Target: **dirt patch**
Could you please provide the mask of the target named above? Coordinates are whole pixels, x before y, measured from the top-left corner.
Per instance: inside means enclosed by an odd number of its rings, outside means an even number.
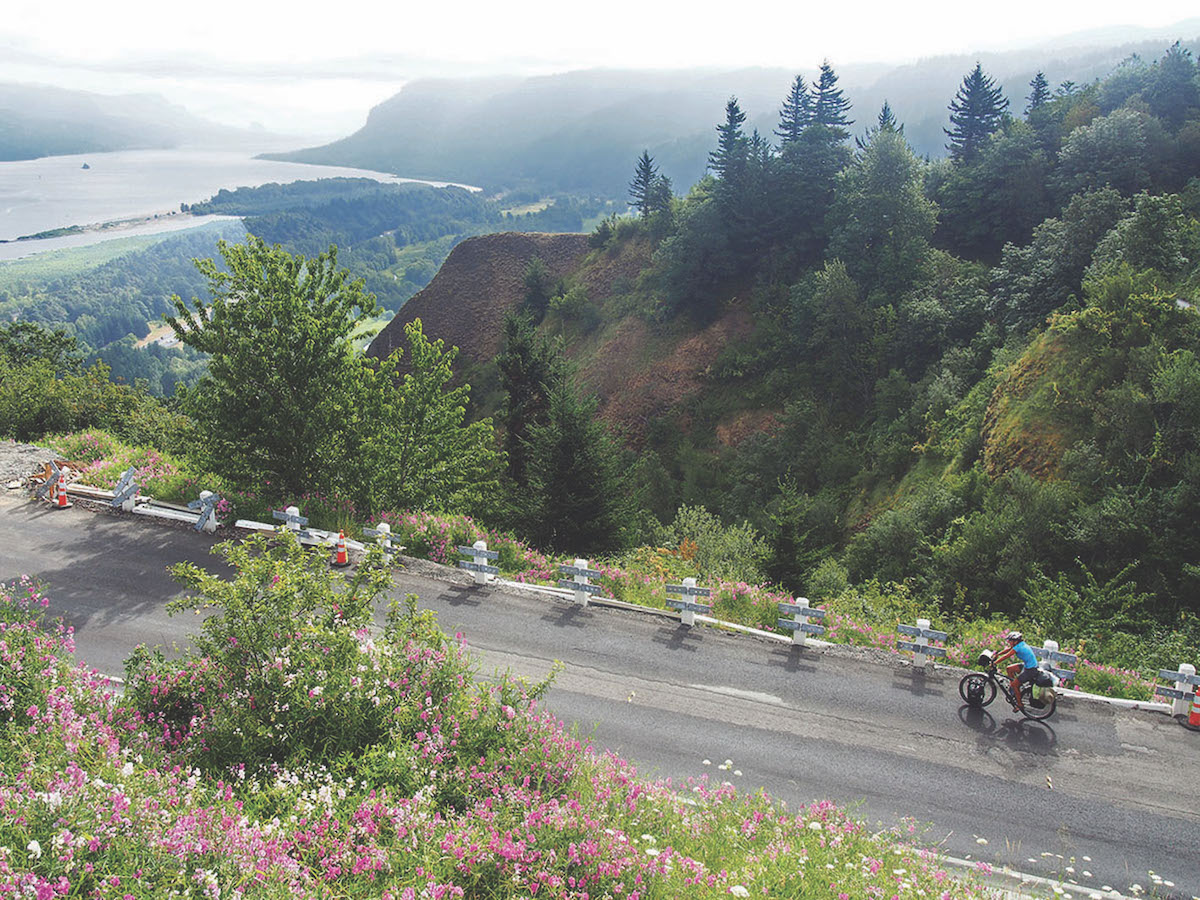
[[[701,332],[687,336],[670,346],[666,346],[661,357],[644,363],[643,358],[648,340],[648,327],[641,323],[635,324],[624,323],[615,338],[600,349],[592,368],[603,366],[610,374],[603,383],[606,390],[597,389],[604,418],[621,428],[635,446],[640,445],[651,421],[673,409],[702,388],[711,365],[722,348],[730,342],[747,336],[753,328],[752,317],[743,306],[735,306]]]
[[[718,424],[716,428],[717,439],[724,447],[736,447],[752,435],[773,431],[778,425],[778,412],[763,410],[747,410],[737,414],[729,421]]]
[[[4,440],[0,442],[0,487],[6,487],[10,481],[26,478],[35,471],[40,471],[45,463],[55,458],[56,454],[50,449],[33,445]]]
[[[512,232],[474,237],[457,245],[428,286],[409,300],[372,342],[366,353],[383,358],[397,349],[406,348],[404,326],[420,317],[424,333],[431,340],[441,339],[461,350],[457,368],[491,361],[501,349],[504,314],[520,305],[525,295],[524,276],[531,259],[541,258],[552,281],[565,277],[580,265],[589,250],[587,234],[536,234]]]

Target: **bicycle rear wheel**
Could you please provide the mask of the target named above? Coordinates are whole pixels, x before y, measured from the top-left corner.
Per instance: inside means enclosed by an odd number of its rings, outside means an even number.
[[[983,673],[973,672],[966,675],[960,680],[959,687],[960,697],[969,705],[976,708],[987,707],[996,697],[996,686],[993,680]]]
[[[1033,694],[1033,685],[1026,683],[1021,686],[1020,693],[1022,704],[1022,714],[1027,718],[1040,721],[1051,717],[1056,710],[1057,697],[1053,689],[1045,689],[1041,699],[1035,701]]]

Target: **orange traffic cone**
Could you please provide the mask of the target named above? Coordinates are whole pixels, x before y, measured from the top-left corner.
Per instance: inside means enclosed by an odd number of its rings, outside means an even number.
[[[56,501],[52,508],[57,509],[64,509],[69,508],[74,505],[68,501],[67,490],[66,477],[65,473],[60,473],[60,477],[56,489]]]
[[[1193,727],[1200,728],[1200,686],[1198,686],[1194,695],[1192,704],[1189,711],[1188,725]]]
[[[336,554],[332,562],[332,566],[341,568],[350,566],[345,539],[344,532],[339,532],[338,542],[337,543]]]

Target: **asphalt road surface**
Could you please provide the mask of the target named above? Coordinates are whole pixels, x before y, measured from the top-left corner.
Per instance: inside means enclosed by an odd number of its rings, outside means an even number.
[[[544,702],[595,744],[635,761],[644,776],[680,779],[704,775],[750,790],[761,788],[793,808],[821,797],[857,807],[859,817],[889,826],[914,819],[924,839],[949,855],[1000,864],[1037,875],[1076,880],[1078,899],[1109,885],[1127,894],[1136,883],[1166,899],[1200,896],[1200,738],[1161,713],[1123,710],[1096,702],[1065,700],[1050,723],[1030,723],[1011,714],[1000,699],[985,711],[967,710],[959,700],[955,670],[920,673],[896,657],[847,648],[801,649],[704,627],[689,629],[661,616],[593,607],[582,609],[543,594],[474,586],[466,574],[446,569],[439,578],[398,570],[395,593],[416,593],[449,633],[461,632],[479,656],[482,675],[502,668],[540,679],[557,659],[566,664]],[[40,577],[51,599],[51,609],[75,626],[78,659],[106,673],[121,674],[127,653],[138,644],[180,646],[197,623],[191,616],[168,617],[163,606],[179,590],[164,568],[182,559],[215,566],[207,551],[219,539],[137,518],[73,509],[56,512],[12,492],[0,496],[0,582],[28,573]],[[1151,873],[1175,885],[1155,884]]]

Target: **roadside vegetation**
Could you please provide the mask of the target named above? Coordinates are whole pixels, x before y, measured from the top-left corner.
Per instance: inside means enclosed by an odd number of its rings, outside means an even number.
[[[899,893],[953,900],[988,897],[988,891],[944,870],[935,856],[911,845],[913,827],[875,832],[828,802],[792,810],[707,776],[680,783],[646,782],[624,759],[596,752],[538,707],[546,682],[480,681],[471,658],[410,601],[394,608],[382,634],[371,629],[371,606],[388,582],[375,558],[347,582],[292,542],[260,540],[217,548],[237,573],[229,582],[190,564],[177,567],[176,576],[193,591],[189,605],[209,611],[189,655],[170,660],[141,649],[129,660],[123,694],[103,678],[73,666],[71,632],[41,614],[48,600],[31,581],[0,589],[0,806],[0,893],[13,896],[184,897],[586,898],[750,897],[883,898]]]

